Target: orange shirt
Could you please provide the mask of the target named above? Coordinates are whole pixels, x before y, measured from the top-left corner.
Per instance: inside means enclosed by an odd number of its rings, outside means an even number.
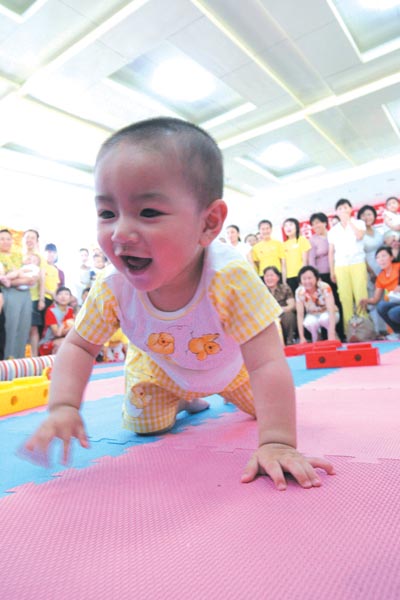
[[[393,291],[396,287],[400,285],[400,279],[399,281],[400,271],[400,263],[392,263],[392,268],[390,272],[389,276],[387,276],[385,270],[382,270],[377,276],[375,284],[376,288],[382,289],[386,289],[388,291]]]

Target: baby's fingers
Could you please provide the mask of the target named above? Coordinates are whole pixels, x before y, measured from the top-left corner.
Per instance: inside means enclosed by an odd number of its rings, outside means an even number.
[[[50,443],[55,436],[53,428],[43,425],[37,430],[35,434],[30,437],[26,442],[24,446],[28,452],[33,452],[37,451],[43,453],[47,453],[48,448]]]
[[[256,478],[257,475],[259,470],[258,461],[257,457],[254,454],[247,464],[243,473],[241,477],[241,481],[244,483],[248,483],[252,481]]]
[[[324,470],[330,475],[335,475],[336,473],[333,465],[327,459],[323,458],[315,457],[310,457],[312,458],[307,458],[308,461],[311,466],[315,468],[319,468]]]
[[[321,485],[321,481],[316,473],[310,463],[305,460],[301,457],[301,460],[291,457],[290,458],[281,460],[281,464],[286,473],[290,473],[300,485],[304,488],[318,487]]]
[[[64,465],[68,465],[69,461],[70,446],[71,438],[67,438],[69,439],[64,439],[62,440],[63,444],[63,448],[62,455],[61,463]]]
[[[283,491],[287,489],[287,484],[282,467],[278,461],[271,461],[265,464],[260,462],[264,472],[271,478],[275,486],[279,491]]]
[[[75,432],[75,436],[81,445],[81,446],[85,448],[89,448],[89,443],[86,431],[83,422],[81,421],[76,427]]]
[[[264,461],[260,460],[259,463],[262,469],[262,472],[269,476],[272,480],[276,488],[281,491],[286,490],[287,484],[281,464],[276,460]]]
[[[45,467],[49,467],[48,447],[52,438],[43,435],[38,432],[26,441],[27,442],[17,450],[17,455],[21,458],[25,459],[37,465]]]

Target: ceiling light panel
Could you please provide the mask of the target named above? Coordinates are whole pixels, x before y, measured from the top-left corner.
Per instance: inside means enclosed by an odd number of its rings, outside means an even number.
[[[30,16],[42,6],[47,0],[0,0],[0,13],[16,21],[20,22],[26,19]]]
[[[247,146],[252,146],[251,155],[257,157],[261,156],[265,149],[275,144],[285,141],[289,142],[301,150],[309,158],[310,166],[314,166],[315,164],[319,164],[318,156],[327,152],[331,153],[332,160],[337,160],[340,156],[333,146],[324,139],[310,124],[305,121],[299,121],[288,125],[278,130],[263,134],[258,137],[248,141]]]
[[[36,70],[47,63],[55,56],[63,52],[64,48],[70,44],[72,37],[76,38],[84,34],[93,27],[93,23],[72,9],[61,2],[54,3],[46,1],[30,18],[21,23],[1,42],[0,65],[0,72],[7,73],[11,71],[17,81],[24,81]],[[49,23],[51,23],[51,35],[49,31]]]
[[[100,146],[107,136],[109,132],[58,112],[33,101],[21,98],[8,96],[2,103],[2,108],[0,116],[1,145],[12,144],[24,147],[44,157],[55,160],[92,166]]]
[[[3,8],[20,16],[29,8],[35,4],[36,0],[1,0],[0,4],[2,9]]]
[[[151,51],[140,56],[132,62],[116,72],[111,76],[112,80],[133,90],[140,89],[151,98],[159,102],[169,109],[177,112],[186,118],[196,122],[209,120],[237,108],[244,103],[243,98],[231,89],[227,85],[168,42],[164,42]],[[165,66],[166,72],[158,79],[160,71]]]
[[[306,155],[296,146],[290,142],[282,141],[268,146],[260,155],[259,160],[264,164],[271,169],[282,169],[289,168],[302,163],[307,159]]]
[[[317,167],[309,157],[301,149],[290,142],[286,141],[280,141],[267,146],[261,153],[241,157],[243,163],[244,158],[244,164],[250,168],[252,163],[254,166],[254,170],[266,171],[270,178],[280,178],[304,171],[305,170]]]
[[[346,35],[357,51],[361,59],[366,62],[400,48],[400,2],[392,0],[327,0]]]

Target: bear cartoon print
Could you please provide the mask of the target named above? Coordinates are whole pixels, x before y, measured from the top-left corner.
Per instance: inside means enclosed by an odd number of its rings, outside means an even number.
[[[128,415],[132,417],[137,418],[142,414],[144,408],[150,404],[152,397],[150,394],[146,394],[142,386],[134,386],[128,394],[126,398],[125,407]]]
[[[197,360],[203,361],[206,360],[209,355],[213,355],[218,353],[221,351],[221,347],[215,340],[219,338],[219,334],[205,334],[200,337],[194,337],[189,341],[188,346],[189,351],[196,355]]]

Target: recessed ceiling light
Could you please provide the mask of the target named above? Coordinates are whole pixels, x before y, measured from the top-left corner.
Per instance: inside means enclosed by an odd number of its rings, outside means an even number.
[[[269,146],[260,156],[260,160],[269,167],[280,169],[293,166],[305,158],[305,154],[293,144],[289,142],[279,142]]]
[[[359,0],[360,4],[365,8],[373,10],[387,10],[397,7],[395,6],[400,6],[400,0]]]
[[[179,58],[166,61],[159,65],[154,72],[151,83],[153,89],[162,96],[175,100],[192,102],[206,97],[210,95],[215,87],[213,78],[209,73],[194,62],[186,59]]]

